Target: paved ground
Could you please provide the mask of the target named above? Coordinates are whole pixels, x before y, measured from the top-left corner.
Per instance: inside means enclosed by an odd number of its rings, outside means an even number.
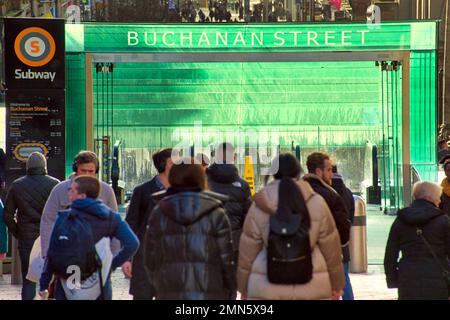
[[[386,287],[385,278],[382,266],[369,266],[369,271],[365,274],[350,274],[356,300],[391,300],[396,299],[397,295],[396,290],[388,289]],[[128,288],[129,282],[123,276],[119,270],[113,276],[113,296],[114,300],[129,300],[132,298],[128,293]],[[2,279],[0,279],[0,300],[20,300],[20,286],[16,285],[10,285],[10,275],[4,275]]]
[[[350,274],[356,300],[389,300],[396,299],[397,295],[397,290],[387,289],[385,279],[384,270],[381,264],[383,260],[384,252],[388,233],[391,225],[395,217],[385,215],[380,211],[378,206],[369,206],[367,212],[367,233],[368,259],[369,265],[368,272],[364,274]],[[116,300],[128,300],[132,299],[128,292],[129,281],[123,277],[121,271],[116,271],[113,275],[112,279],[113,283],[113,298]],[[0,300],[20,300],[20,286],[14,285],[10,285],[10,275],[4,275],[0,280]],[[125,206],[121,206],[120,211],[124,216],[125,210]]]

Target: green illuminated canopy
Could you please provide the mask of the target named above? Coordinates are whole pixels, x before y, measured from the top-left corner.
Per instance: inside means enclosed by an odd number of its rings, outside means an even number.
[[[371,150],[368,146],[373,143],[379,146],[380,178],[385,206],[400,208],[405,198],[408,203],[409,172],[412,165],[424,180],[436,180],[436,75],[437,21],[370,24],[296,24],[292,23],[250,24],[100,24],[66,25],[66,42],[68,82],[67,99],[68,131],[87,134],[68,135],[68,159],[86,146],[92,129],[100,131],[104,123],[104,98],[109,92],[114,110],[106,111],[114,120],[114,140],[122,139],[128,159],[132,159],[125,171],[127,185],[130,189],[150,176],[149,153],[157,148],[173,146],[172,135],[179,129],[185,130],[184,136],[190,139],[195,121],[201,121],[205,129],[231,129],[249,130],[257,129],[261,135],[258,142],[271,138],[273,130],[279,132],[279,146],[283,152],[291,151],[291,144],[301,146],[303,159],[312,150],[326,150],[335,156],[348,183],[356,190],[364,191],[372,171],[365,163]],[[94,64],[111,62],[115,64],[113,74],[99,73]],[[93,127],[89,129],[81,118],[88,118],[88,111],[93,112]],[[214,134],[204,134],[206,142],[217,142]]]
[[[277,51],[350,51],[395,50],[431,50],[436,49],[436,22],[406,22],[404,23],[360,24],[291,24],[287,23],[267,24],[213,24],[209,25],[191,24],[138,24],[132,25],[110,24],[102,24],[66,25],[66,52],[143,52],[166,51],[170,52],[185,51]]]

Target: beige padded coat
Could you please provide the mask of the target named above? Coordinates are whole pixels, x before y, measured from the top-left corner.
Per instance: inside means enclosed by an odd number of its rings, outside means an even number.
[[[267,247],[269,228],[269,216],[277,211],[279,182],[276,180],[267,185],[264,189],[255,195],[253,203],[246,217],[240,241],[237,279],[239,293],[246,295],[248,299],[271,299],[294,300],[331,299],[332,290],[338,291],[343,289],[345,281],[341,254],[340,239],[333,218],[327,205],[323,198],[314,192],[307,182],[301,180],[297,182],[305,200],[311,218],[310,239],[312,251],[313,277],[309,283],[300,285],[282,285],[269,283],[267,276]]]

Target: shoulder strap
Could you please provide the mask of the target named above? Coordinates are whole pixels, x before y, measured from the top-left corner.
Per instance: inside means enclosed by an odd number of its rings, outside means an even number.
[[[436,254],[432,248],[432,247],[423,234],[423,230],[421,228],[417,227],[416,228],[416,232],[418,236],[422,239],[430,253],[431,253],[434,259],[441,269],[442,271],[444,276],[447,277],[449,273],[449,271],[445,267],[439,260]]]

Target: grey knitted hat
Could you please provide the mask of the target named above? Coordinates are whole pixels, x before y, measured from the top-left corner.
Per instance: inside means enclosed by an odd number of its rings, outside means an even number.
[[[45,156],[42,153],[38,152],[34,152],[30,154],[26,163],[26,170],[28,171],[29,169],[36,168],[41,168],[45,169],[46,172],[47,170],[47,164]]]

